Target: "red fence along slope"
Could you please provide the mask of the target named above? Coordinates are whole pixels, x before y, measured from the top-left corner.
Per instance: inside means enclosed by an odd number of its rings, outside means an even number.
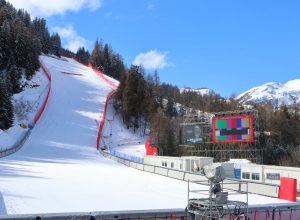
[[[106,83],[112,88],[112,90],[107,96],[102,118],[101,119],[97,137],[96,146],[97,150],[99,150],[99,146],[101,138],[101,136],[104,125],[106,119],[106,115],[108,103],[110,99],[114,94],[117,87],[114,83],[104,76],[104,74],[99,70],[95,68],[90,64],[87,65],[74,58],[73,58],[75,61],[90,68]],[[158,155],[158,153],[157,148],[151,147],[148,140],[146,140],[145,147],[146,151],[146,155]]]
[[[36,125],[39,120],[41,116],[44,111],[47,104],[51,89],[51,75],[48,69],[44,66],[42,62],[40,60],[40,66],[44,74],[45,74],[49,81],[47,94],[45,99],[42,105],[39,110],[34,119],[34,122]]]

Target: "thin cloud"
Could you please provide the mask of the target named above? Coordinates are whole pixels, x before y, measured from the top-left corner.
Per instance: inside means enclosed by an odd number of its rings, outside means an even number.
[[[95,11],[99,8],[101,7],[101,1],[99,0],[87,0],[89,1],[85,1],[87,2],[87,6],[91,11]]]
[[[147,8],[149,10],[153,10],[155,7],[156,6],[152,3],[148,3]]]
[[[88,8],[89,10],[94,11],[101,7],[101,4],[102,0],[54,0],[50,1],[42,0],[7,0],[17,8],[20,9],[22,8],[28,11],[33,17],[38,16],[48,17],[54,15],[59,14],[61,15],[65,13],[65,12],[72,11],[76,12],[84,8]]]
[[[172,64],[168,62],[167,52],[162,53],[157,51],[158,50],[151,50],[145,53],[141,53],[135,57],[134,61],[133,62],[134,65],[141,65],[146,69],[162,69],[166,67],[171,65]]]
[[[71,51],[75,53],[76,53],[79,47],[83,47],[88,48],[91,42],[82,37],[78,35],[76,31],[72,25],[70,25],[65,27],[61,27],[55,26],[57,27],[52,28],[53,31],[58,33],[60,36],[65,47]]]

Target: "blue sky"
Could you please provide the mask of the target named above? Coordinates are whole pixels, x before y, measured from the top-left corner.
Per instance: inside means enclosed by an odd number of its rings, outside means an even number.
[[[23,7],[35,15],[46,18],[50,31],[58,31],[62,36],[64,46],[74,50],[79,46],[85,45],[91,51],[97,38],[112,45],[113,49],[121,54],[128,66],[132,63],[143,63],[147,72],[152,72],[157,68],[162,82],[171,83],[179,87],[188,86],[193,88],[208,87],[227,97],[233,94],[239,94],[255,86],[274,81],[284,83],[291,80],[300,78],[300,1],[253,0],[249,1],[227,0],[121,0],[56,0],[48,1],[22,0],[8,0],[18,7]]]

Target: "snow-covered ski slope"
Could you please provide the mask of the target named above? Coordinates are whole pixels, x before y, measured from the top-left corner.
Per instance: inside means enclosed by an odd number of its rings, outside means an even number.
[[[95,146],[99,122],[101,118],[106,96],[112,89],[104,82],[90,69],[70,59],[63,60],[42,56],[41,60],[52,74],[52,90],[45,110],[40,120],[33,130],[29,138],[21,150],[14,154],[0,159],[0,215],[15,214],[77,212],[127,210],[166,209],[171,208],[185,208],[187,201],[187,183],[182,181],[144,172],[127,167],[105,158],[98,153]],[[260,204],[281,203],[285,201],[256,195],[250,195],[249,204]],[[78,75],[65,74],[72,73]]]
[[[103,157],[96,150],[95,145],[99,121],[101,117],[106,96],[112,89],[104,82],[90,69],[70,59],[66,61],[43,56],[41,60],[52,74],[52,89],[47,106],[40,120],[33,130],[29,138],[21,150],[13,155],[0,159],[0,201],[4,200],[0,206],[1,214],[17,214],[40,213],[69,212],[113,210],[129,210],[175,208],[183,208],[186,204],[186,183],[152,174],[142,172],[119,164]],[[77,75],[63,74],[62,72],[81,74]]]

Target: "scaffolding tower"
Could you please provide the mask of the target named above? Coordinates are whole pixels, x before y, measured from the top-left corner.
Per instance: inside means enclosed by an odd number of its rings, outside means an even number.
[[[180,146],[183,150],[184,154],[188,156],[194,156],[213,157],[215,162],[222,162],[227,161],[230,159],[247,159],[254,163],[261,164],[263,163],[263,150],[259,143],[258,139],[260,134],[259,123],[258,111],[253,109],[249,110],[242,110],[236,111],[218,112],[209,114],[207,113],[201,112],[198,114],[189,114],[184,117],[184,121],[181,125],[181,142]],[[253,115],[253,122],[254,140],[253,142],[239,143],[212,143],[212,117],[239,116],[241,115]],[[187,134],[185,130],[188,124],[197,124],[202,127],[203,135],[203,141],[200,143],[187,143],[185,135]]]

